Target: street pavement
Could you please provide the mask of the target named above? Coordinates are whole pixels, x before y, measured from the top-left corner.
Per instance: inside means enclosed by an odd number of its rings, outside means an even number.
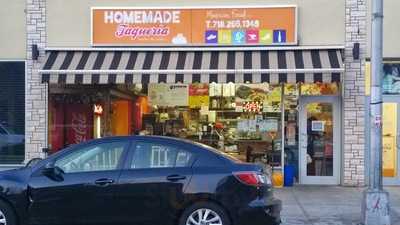
[[[287,187],[275,189],[275,196],[283,201],[282,222],[283,225],[361,225],[361,202],[364,188],[345,187],[333,186],[305,186],[297,185],[293,187]],[[392,225],[400,225],[400,187],[384,187],[390,194],[391,213]]]

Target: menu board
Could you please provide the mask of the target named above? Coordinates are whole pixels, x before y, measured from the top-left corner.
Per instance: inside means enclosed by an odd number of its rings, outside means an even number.
[[[188,100],[189,86],[186,84],[149,84],[149,101],[151,105],[164,106],[188,106]]]

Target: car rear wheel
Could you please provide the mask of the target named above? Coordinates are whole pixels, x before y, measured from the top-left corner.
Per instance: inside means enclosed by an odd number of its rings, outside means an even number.
[[[6,203],[0,200],[0,225],[16,225],[16,217],[14,212],[10,206]]]
[[[200,202],[202,203],[197,203],[186,209],[183,213],[180,219],[179,225],[230,225],[230,221],[228,216],[226,212],[219,206],[213,203],[207,202]]]

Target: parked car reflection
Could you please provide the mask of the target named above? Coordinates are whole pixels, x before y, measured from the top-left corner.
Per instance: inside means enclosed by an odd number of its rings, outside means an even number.
[[[11,129],[5,125],[0,123],[0,162],[3,163],[14,163],[21,162],[23,159],[24,144],[25,138],[24,134],[18,134]]]

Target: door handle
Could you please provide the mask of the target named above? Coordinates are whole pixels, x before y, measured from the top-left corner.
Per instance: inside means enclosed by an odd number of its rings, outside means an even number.
[[[114,183],[114,180],[113,179],[103,178],[101,179],[99,179],[94,182],[96,184],[94,185],[103,186],[108,186],[110,184]]]
[[[172,182],[175,182],[181,180],[185,180],[186,178],[186,176],[180,175],[168,175],[166,179]]]

